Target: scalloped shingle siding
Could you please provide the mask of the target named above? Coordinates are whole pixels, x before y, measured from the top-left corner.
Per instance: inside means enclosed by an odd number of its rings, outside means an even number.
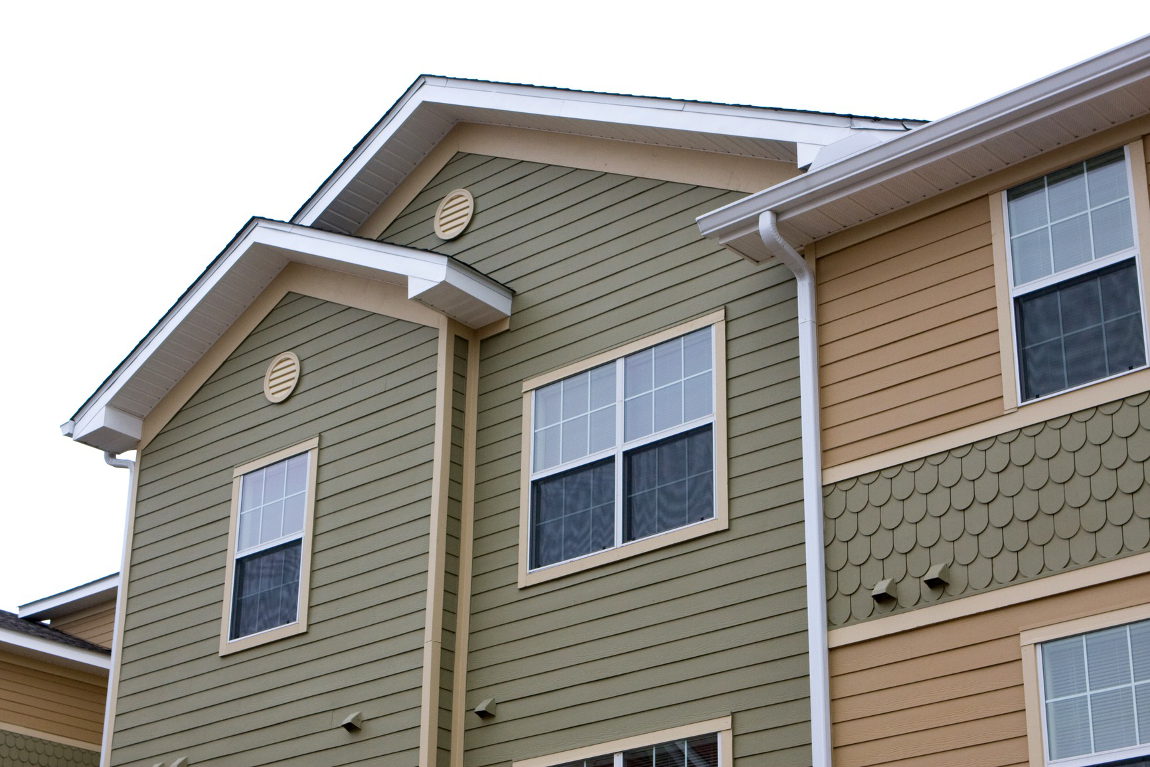
[[[1150,543],[1150,401],[1145,393],[823,487],[829,625],[839,626],[994,589],[1144,551]],[[920,580],[934,562],[949,565],[949,585],[931,589]],[[882,578],[893,578],[898,600],[880,604],[871,599],[871,588]]]
[[[0,767],[19,767],[25,765],[36,765],[40,767],[96,767],[99,762],[99,752],[79,748],[12,732],[0,730]]]

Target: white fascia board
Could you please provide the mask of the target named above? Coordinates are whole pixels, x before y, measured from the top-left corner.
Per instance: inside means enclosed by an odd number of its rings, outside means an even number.
[[[510,314],[511,291],[497,282],[463,266],[443,255],[276,221],[253,219],[124,365],[106,384],[103,390],[74,416],[71,431],[72,438],[100,449],[118,452],[134,449],[142,433],[143,420],[148,414],[125,414],[112,404],[119,390],[147,364],[152,356],[190,314],[235,268],[249,253],[273,251],[287,262],[297,262],[333,269],[350,266],[357,271],[395,282],[413,280],[417,283],[449,284],[458,289],[448,298],[446,306],[432,306],[450,317],[452,301],[460,299],[473,305],[478,302],[502,318]]]
[[[107,673],[111,666],[110,656],[91,650],[72,646],[5,628],[0,628],[0,646],[18,653],[47,658],[62,665],[79,668],[94,673]]]
[[[735,233],[756,225],[761,212],[775,210],[781,220],[815,209],[829,200],[839,199],[996,136],[1055,113],[1096,96],[1150,76],[1150,37],[1143,38],[984,102],[918,128],[868,150],[847,157],[824,168],[794,178],[700,216],[696,220],[703,235],[728,242],[741,236]]]
[[[117,573],[23,605],[18,607],[18,617],[36,620],[46,619],[73,612],[99,602],[105,601],[113,602],[120,583],[120,577]]]

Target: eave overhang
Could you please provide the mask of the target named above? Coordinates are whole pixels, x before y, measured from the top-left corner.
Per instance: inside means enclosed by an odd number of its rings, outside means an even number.
[[[97,674],[107,674],[111,665],[110,655],[108,654],[47,639],[10,629],[0,627],[0,648],[6,651],[47,661],[51,663]]]
[[[819,148],[843,139],[859,130],[904,132],[921,121],[855,116],[596,93],[429,76],[421,76],[370,131],[293,218],[292,222],[343,233],[354,233],[364,221],[455,125],[462,123],[498,125],[780,161],[802,166],[812,160]]]
[[[17,612],[19,618],[39,621],[62,617],[104,603],[111,603],[115,601],[120,583],[120,577],[117,573],[29,603],[19,606]]]
[[[289,263],[299,263],[407,287],[407,296],[471,328],[479,328],[510,316],[513,291],[449,256],[265,219],[252,219],[92,396],[61,429],[79,442],[113,453],[136,449],[147,415]]]
[[[1150,37],[1144,37],[970,108],[925,125],[883,143],[698,217],[700,231],[753,261],[765,261],[772,257],[758,232],[760,214],[774,210],[781,234],[796,248],[911,205],[1127,121],[1150,115]]]

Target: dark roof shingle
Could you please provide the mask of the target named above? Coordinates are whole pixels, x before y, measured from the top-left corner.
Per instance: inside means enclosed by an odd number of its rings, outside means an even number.
[[[78,648],[106,654],[110,653],[109,649],[38,622],[24,619],[13,613],[0,610],[0,631],[5,629]]]

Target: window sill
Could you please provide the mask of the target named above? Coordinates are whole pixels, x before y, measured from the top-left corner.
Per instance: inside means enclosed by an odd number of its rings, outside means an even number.
[[[559,578],[693,539],[728,529],[729,525],[725,503],[721,503],[714,518],[693,524],[581,557],[534,570],[526,570],[525,555],[520,557],[519,587],[523,588]]]
[[[224,656],[300,634],[305,633],[307,629],[306,621],[297,621],[297,622],[278,627],[254,634],[232,640],[228,640],[221,637],[219,655]]]

